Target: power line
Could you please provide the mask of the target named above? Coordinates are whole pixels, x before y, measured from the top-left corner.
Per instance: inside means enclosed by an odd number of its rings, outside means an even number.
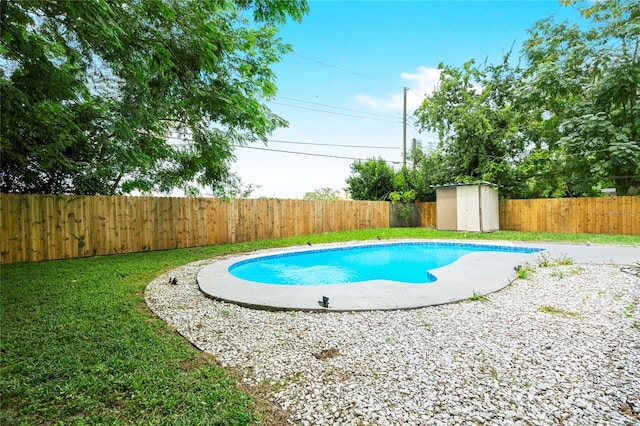
[[[330,158],[351,160],[358,161],[368,161],[368,159],[353,157],[340,156],[325,154],[319,154],[303,152],[273,149],[257,147],[246,146],[238,145],[234,145],[234,147],[239,148],[258,150],[265,151],[283,153],[301,155],[319,157]],[[385,160],[385,162],[393,164],[399,164],[400,162]]]
[[[366,161],[371,160],[363,158],[342,156],[294,151],[273,149],[240,145],[232,145],[232,147],[280,153],[318,157],[350,160],[355,161]],[[600,177],[596,176],[588,177],[573,177],[567,176],[563,177],[567,182],[578,182],[612,180],[622,178],[629,178],[633,179],[640,178],[640,175],[633,175],[631,176],[614,176]],[[290,141],[268,140],[268,142],[298,144],[307,145],[329,146],[363,148],[392,149],[400,149],[397,147],[383,147],[355,145],[333,144],[325,144]],[[540,178],[548,182],[549,177],[547,173],[540,172],[536,173],[523,174],[523,178]],[[171,136],[166,138],[181,140],[186,143],[178,144],[174,144],[174,146],[187,146],[189,142],[194,142],[190,139]],[[401,164],[401,161],[397,161],[383,160],[387,163],[395,165]],[[484,156],[491,158],[501,158],[485,154]],[[575,156],[581,154],[564,154],[568,156]],[[607,151],[606,149],[595,152]]]
[[[359,145],[340,144],[324,143],[304,142],[298,141],[294,141],[274,140],[270,139],[266,142],[274,143],[293,144],[313,146],[341,147],[352,148],[378,149],[401,149],[398,147],[387,146]]]
[[[352,71],[345,68],[330,64],[294,53],[290,53],[290,55],[312,62],[328,67],[332,68],[348,73],[364,78],[379,81],[379,79],[374,77],[369,76],[364,74]]]
[[[636,178],[640,178],[640,175],[632,175],[630,176],[612,176],[600,177],[596,176],[584,177],[558,176],[561,179],[571,183],[580,182],[592,182],[608,180],[612,180],[626,178],[634,179]],[[524,178],[541,178],[540,180],[546,182],[550,182],[554,178],[548,173],[541,172],[539,173],[522,174]]]
[[[399,147],[391,146],[359,145],[326,143],[282,140],[268,139],[267,142],[272,143],[292,144],[297,145],[332,147],[357,148],[366,149],[400,149]],[[606,148],[595,150],[587,150],[583,152],[568,152],[561,150],[557,152],[561,157],[580,157],[597,153],[606,152],[611,152],[611,148]],[[187,146],[195,141],[193,139],[181,136],[166,135],[166,139],[178,140],[183,143],[172,143],[173,146]],[[300,152],[290,152],[291,153],[297,153],[302,155],[321,156],[359,160],[364,160],[360,158],[335,156]],[[481,157],[503,160],[509,156],[509,153],[502,156],[497,156],[484,153]],[[289,151],[272,150],[267,148],[251,147],[240,145],[232,145],[238,147],[278,152],[289,152]],[[525,155],[527,156],[534,152],[539,152],[539,150],[535,150]],[[393,164],[398,164],[398,162],[386,161]],[[618,178],[624,176],[613,176],[612,178]],[[557,153],[554,151],[546,151],[550,153]],[[634,178],[639,176],[630,176]]]
[[[268,102],[277,105],[285,106],[295,108],[307,110],[342,116],[351,117],[370,120],[375,121],[389,122],[398,124],[402,124],[402,121],[392,120],[388,120],[379,118],[355,115],[323,110],[319,109],[300,106],[271,101]]]
[[[267,139],[267,142],[272,143],[293,144],[300,145],[313,146],[336,147],[352,148],[373,149],[400,149],[399,147],[391,146],[360,145],[345,144],[325,143],[313,142],[295,141],[281,140]],[[167,135],[166,137],[167,139],[178,140],[184,143],[172,144],[178,146],[185,146],[195,141],[193,139],[180,136]]]
[[[372,115],[377,116],[389,118],[400,118],[392,115],[374,113],[358,110],[341,107],[328,105],[314,102],[297,99],[278,95],[277,97],[283,99],[304,103],[308,104],[321,106],[329,108],[337,109],[346,111],[355,112],[368,115]]]

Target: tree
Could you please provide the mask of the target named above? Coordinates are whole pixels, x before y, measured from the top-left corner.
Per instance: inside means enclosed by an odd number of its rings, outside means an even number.
[[[271,65],[291,49],[277,37],[277,26],[289,18],[300,20],[308,9],[306,0],[275,2],[260,0],[238,0],[231,2],[200,0],[125,2],[98,0],[89,2],[28,0],[18,2],[0,1],[0,106],[2,113],[0,120],[0,191],[5,192],[83,193],[111,194],[135,189],[164,191],[193,183],[215,187],[226,180],[234,146],[265,139],[276,128],[287,124],[273,113],[261,102],[277,93]],[[173,134],[182,135],[177,140],[169,138]],[[252,12],[253,22],[246,18]]]
[[[416,169],[411,171],[409,177],[409,187],[415,192],[417,200],[424,201],[436,201],[436,193],[435,186],[451,183],[456,181],[456,177],[452,172],[447,162],[446,156],[439,148],[423,155],[421,159],[418,163]]]
[[[229,173],[226,178],[222,181],[220,185],[215,188],[212,194],[213,197],[226,199],[249,198],[261,186],[251,183],[245,184],[237,174],[233,173]]]
[[[364,161],[356,161],[351,166],[352,175],[347,178],[346,182],[348,186],[347,190],[350,194],[351,198],[355,200],[385,200],[394,189],[394,180],[395,172],[392,167],[381,158]]]
[[[339,200],[341,197],[340,192],[341,191],[326,187],[324,188],[317,189],[311,192],[306,192],[303,197],[303,199],[308,200]]]
[[[546,145],[552,156],[566,162],[567,192],[574,195],[596,195],[602,186],[614,185],[623,193],[640,183],[640,118],[640,63],[639,59],[640,41],[640,3],[621,0],[605,0],[590,4],[581,9],[581,14],[591,22],[589,28],[584,30],[577,26],[564,23],[557,24],[549,19],[535,24],[524,46],[524,53],[527,64],[524,74],[522,93],[527,93],[525,102],[540,114],[546,114],[545,119],[537,120],[546,131]],[[569,0],[566,4],[576,4]]]
[[[513,105],[513,94],[517,81],[516,71],[509,64],[509,53],[503,57],[503,63],[496,66],[487,64],[478,67],[472,59],[459,68],[440,64],[439,68],[441,72],[438,86],[423,102],[415,113],[420,130],[436,131],[440,139],[439,148],[444,155],[445,162],[453,181],[458,182],[491,181],[504,187],[508,192],[512,191],[511,170],[518,157],[522,155],[524,148],[524,142],[519,127],[521,116]]]
[[[457,182],[489,181],[499,184],[502,197],[541,197],[575,195],[598,195],[603,186],[615,185],[620,193],[637,191],[640,181],[640,3],[623,0],[604,0],[580,6],[582,15],[590,21],[585,30],[577,24],[555,23],[551,18],[536,22],[523,45],[522,65],[511,67],[508,53],[501,64],[477,67],[472,59],[460,68],[442,65],[439,85],[415,113],[421,130],[433,130],[438,133],[443,166],[434,168]],[[567,5],[578,4],[573,0],[566,0]]]

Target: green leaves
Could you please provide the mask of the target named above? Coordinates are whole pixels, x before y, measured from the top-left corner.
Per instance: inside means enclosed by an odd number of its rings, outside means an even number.
[[[616,185],[622,194],[640,185],[640,57],[640,7],[637,2],[618,0],[605,0],[583,5],[582,14],[591,20],[588,26],[571,23],[557,23],[551,18],[537,22],[529,32],[529,37],[523,44],[522,66],[512,67],[506,54],[501,64],[477,66],[472,60],[459,68],[442,65],[439,85],[415,113],[420,129],[438,132],[443,158],[442,164],[435,173],[440,175],[444,171],[450,182],[472,179],[487,180],[501,185],[501,195],[508,197],[538,197],[576,195],[599,195],[602,187]]]
[[[303,197],[303,199],[308,200],[339,200],[341,197],[340,191],[327,187],[323,187],[325,188],[320,188],[315,190],[311,192],[306,192]]]
[[[530,78],[524,90],[530,92],[529,103],[551,111],[554,119],[551,123],[558,131],[557,137],[550,139],[551,143],[559,143],[569,159],[566,169],[570,183],[568,193],[578,195],[597,195],[601,187],[615,184],[622,194],[640,178],[640,157],[636,148],[640,146],[639,129],[633,111],[640,95],[638,89],[640,68],[638,64],[638,38],[630,39],[625,34],[634,34],[637,18],[638,7],[632,2],[609,0],[595,3],[582,10],[582,14],[591,20],[591,28],[584,30],[564,24],[549,24],[525,44],[525,54],[529,62],[526,73]],[[545,55],[539,56],[531,46],[543,47]],[[549,68],[554,68],[554,73],[544,73]],[[555,82],[549,87],[549,81]]]
[[[207,0],[116,2],[101,0],[89,2],[53,1],[3,2],[0,87],[2,91],[1,150],[3,168],[0,174],[0,188],[3,192],[98,193],[161,190],[190,185],[195,180],[204,185],[215,186],[226,177],[233,154],[233,146],[267,138],[276,128],[287,125],[264,105],[264,100],[276,94],[275,79],[271,67],[290,47],[277,38],[277,26],[289,17],[300,20],[308,8],[305,1],[270,2],[262,1],[219,2]],[[244,16],[244,10],[252,11],[257,21],[251,24]]]
[[[504,164],[512,160],[522,149],[517,123],[519,115],[513,106],[514,71],[508,66],[508,54],[502,64],[477,66],[474,61],[469,61],[460,68],[441,66],[441,73],[438,87],[423,103],[415,114],[421,129],[434,131],[438,133],[448,171],[448,179],[449,183],[461,180],[489,180],[496,183],[502,184]]]
[[[371,159],[363,162],[359,161],[352,164],[351,167],[352,175],[348,177],[346,181],[348,185],[351,198],[355,200],[383,200],[388,199],[389,195],[394,189],[394,178],[395,172],[392,167],[385,162],[381,157],[377,159]]]

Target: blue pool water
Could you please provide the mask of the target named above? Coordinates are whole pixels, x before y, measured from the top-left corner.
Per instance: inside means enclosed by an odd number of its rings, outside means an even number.
[[[437,280],[429,271],[452,263],[466,254],[474,252],[500,252],[533,253],[543,249],[532,248],[454,243],[422,242],[408,242],[357,246],[312,250],[264,256],[240,261],[229,266],[228,271],[237,278],[268,284],[295,285],[308,285],[350,283],[373,280],[385,280],[416,284],[425,284]]]

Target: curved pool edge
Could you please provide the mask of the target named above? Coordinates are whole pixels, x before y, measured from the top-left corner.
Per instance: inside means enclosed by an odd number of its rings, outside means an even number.
[[[298,286],[256,283],[238,278],[229,273],[227,267],[241,260],[275,254],[349,246],[411,242],[434,242],[515,247],[542,248],[540,244],[518,243],[503,241],[412,240],[374,240],[290,247],[283,249],[268,249],[222,259],[202,268],[198,273],[197,282],[202,292],[209,297],[256,309],[332,312],[353,311],[413,309],[426,306],[455,302],[467,299],[475,293],[486,294],[501,290],[510,283],[515,275],[514,266],[530,262],[537,253],[495,252],[476,252],[468,254],[451,264],[431,271],[439,280],[425,285],[408,284],[391,281],[381,280],[342,284]],[[324,297],[329,297],[329,309],[322,307],[319,302]]]
[[[240,255],[227,257],[202,268],[198,273],[197,282],[202,292],[209,297],[256,309],[331,312],[414,309],[422,307],[462,301],[471,297],[474,293],[486,295],[504,289],[515,277],[515,266],[532,262],[541,253],[489,252],[477,252],[468,254],[451,264],[431,271],[439,280],[426,285],[406,284],[382,280],[369,281],[359,283],[305,286],[262,284],[236,278],[226,270],[229,265],[243,259],[272,254],[346,246],[369,245],[374,243],[407,242],[455,242],[467,244],[539,248],[545,249],[544,254],[552,258],[569,257],[576,263],[630,264],[640,261],[640,246],[611,246],[526,242],[494,241],[426,240],[413,239],[409,240],[374,240],[299,246],[282,249],[268,249]],[[324,296],[329,297],[329,308],[323,308],[317,303]]]

